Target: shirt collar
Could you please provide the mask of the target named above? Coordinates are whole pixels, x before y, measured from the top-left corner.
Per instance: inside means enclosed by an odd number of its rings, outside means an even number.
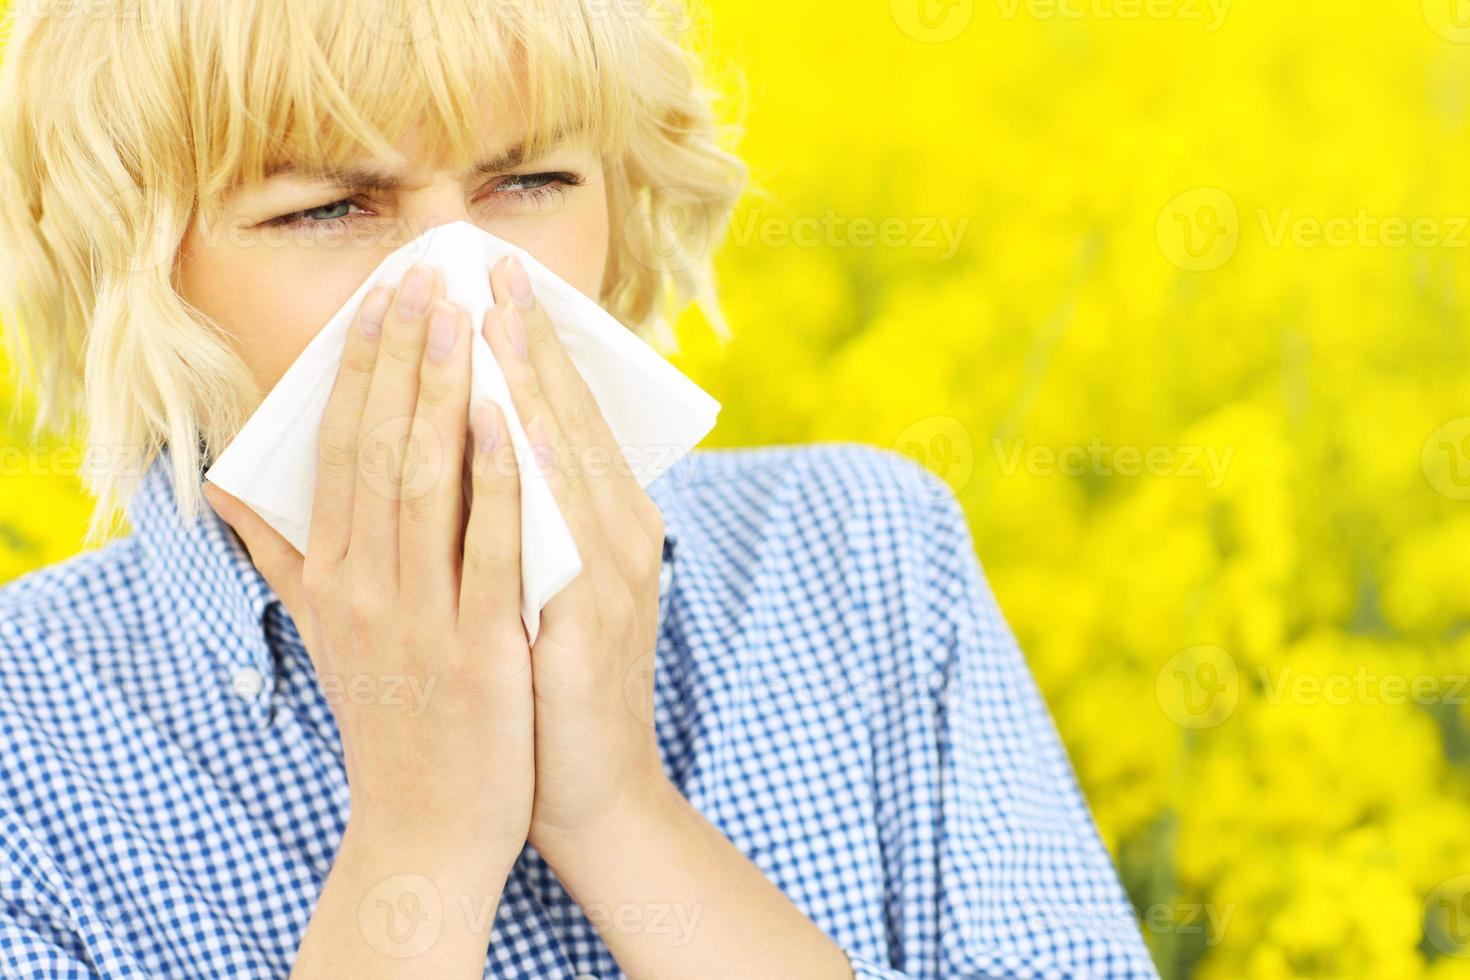
[[[278,595],[257,568],[238,537],[207,501],[202,502],[199,519],[185,522],[178,517],[169,450],[166,444],[150,465],[126,508],[150,578],[161,594],[162,608],[176,614],[191,648],[204,647],[226,670],[225,681],[268,715],[271,694],[282,681],[266,629],[266,618],[272,605],[278,606],[278,620],[299,641],[299,634]],[[677,536],[672,526],[676,509],[664,503],[665,535],[659,590],[660,632],[667,623]],[[657,480],[648,490],[658,497]]]

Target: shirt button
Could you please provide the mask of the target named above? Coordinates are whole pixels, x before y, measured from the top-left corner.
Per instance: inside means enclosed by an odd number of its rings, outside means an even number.
[[[235,672],[232,678],[232,688],[237,697],[244,701],[254,700],[264,688],[264,679],[260,671],[252,667],[245,667]]]

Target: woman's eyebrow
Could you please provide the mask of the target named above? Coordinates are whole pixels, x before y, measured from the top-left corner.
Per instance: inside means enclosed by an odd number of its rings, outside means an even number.
[[[369,165],[341,167],[302,167],[288,160],[271,166],[263,173],[266,180],[281,176],[291,176],[302,180],[327,184],[333,186],[380,193],[401,190],[406,180],[394,171]],[[481,161],[470,169],[467,176],[486,176],[504,172],[520,166],[527,160],[524,141],[511,146],[495,157]],[[559,141],[548,148],[555,149]]]

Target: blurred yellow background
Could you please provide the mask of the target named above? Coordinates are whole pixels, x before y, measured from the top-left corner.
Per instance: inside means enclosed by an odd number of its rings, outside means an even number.
[[[1048,699],[1164,978],[1470,976],[1470,574],[1470,330],[1470,5],[1458,0],[1329,3],[1210,0],[695,0],[720,65],[746,78],[744,154],[765,194],[746,198],[718,260],[733,341],[722,350],[692,314],[681,323],[679,364],[725,404],[710,446],[858,439],[908,453],[947,479],[970,515],[982,561]],[[89,506],[67,466],[12,452],[0,473],[0,581],[76,551]]]

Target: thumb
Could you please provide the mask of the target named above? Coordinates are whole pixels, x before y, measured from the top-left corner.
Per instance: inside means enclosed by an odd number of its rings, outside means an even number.
[[[239,536],[256,567],[286,606],[293,620],[304,627],[306,621],[298,617],[298,612],[304,615],[305,609],[302,575],[303,557],[294,547],[250,507],[207,479],[204,483],[204,495],[216,512]]]

